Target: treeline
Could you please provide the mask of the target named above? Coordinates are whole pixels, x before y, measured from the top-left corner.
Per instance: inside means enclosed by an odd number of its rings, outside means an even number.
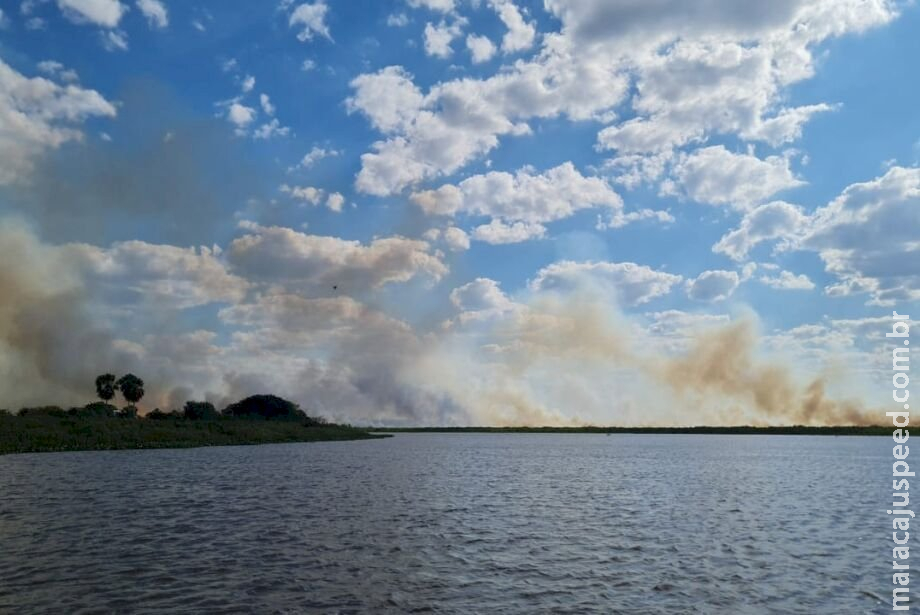
[[[0,454],[9,453],[187,447],[340,440],[352,440],[382,437],[352,426],[331,424],[321,417],[310,417],[295,403],[274,395],[254,395],[228,405],[220,411],[208,401],[187,401],[182,408],[166,412],[156,409],[139,418],[135,405],[144,395],[144,382],[132,373],[117,379],[111,374],[102,374],[96,381],[96,391],[101,401],[68,409],[52,406],[22,408],[16,414],[0,409]],[[128,404],[120,410],[110,403],[119,391]]]
[[[190,400],[180,409],[166,411],[156,408],[140,418],[148,420],[173,420],[212,421],[227,419],[294,421],[311,426],[327,425],[327,421],[322,417],[310,417],[295,403],[274,395],[262,394],[251,396],[227,406],[219,411],[212,402]],[[95,378],[96,393],[100,400],[78,407],[64,408],[53,405],[21,408],[15,413],[0,408],[0,414],[24,417],[29,416],[76,417],[85,418],[100,417],[134,419],[139,418],[136,405],[145,395],[144,380],[130,373],[119,378],[107,372]],[[121,410],[110,403],[119,391],[127,403]]]

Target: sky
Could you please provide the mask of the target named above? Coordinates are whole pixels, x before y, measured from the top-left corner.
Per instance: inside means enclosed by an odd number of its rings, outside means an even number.
[[[96,373],[133,371],[148,383],[141,410],[179,408],[189,398],[224,404],[250,394],[276,392],[329,419],[376,425],[662,425],[880,422],[889,393],[890,349],[884,336],[892,311],[911,315],[920,300],[920,82],[918,75],[920,7],[890,0],[779,0],[769,3],[660,0],[430,0],[277,2],[141,0],[24,0],[0,5],[0,407],[89,402]]]

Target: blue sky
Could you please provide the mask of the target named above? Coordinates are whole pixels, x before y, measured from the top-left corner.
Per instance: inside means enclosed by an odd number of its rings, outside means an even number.
[[[784,0],[764,7],[660,0],[650,7],[607,1],[407,0],[384,2],[177,3],[166,0],[29,0],[3,5],[0,25],[0,242],[14,265],[1,281],[18,297],[0,316],[0,405],[83,399],[92,373],[126,367],[147,376],[150,408],[202,397],[219,402],[271,389],[333,418],[375,423],[774,423],[863,421],[884,398],[884,318],[893,308],[908,314],[920,296],[917,260],[920,142],[916,70],[920,13],[912,3]],[[735,352],[735,366],[719,366],[675,378],[674,371]],[[819,411],[805,410],[817,382],[823,391]]]

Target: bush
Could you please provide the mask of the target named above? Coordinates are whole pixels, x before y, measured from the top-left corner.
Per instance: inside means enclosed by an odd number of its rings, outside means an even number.
[[[184,418],[191,420],[215,420],[220,417],[214,405],[211,402],[187,401],[184,407]]]
[[[119,418],[133,419],[137,419],[137,409],[134,405],[129,405],[125,407],[116,413]]]
[[[221,413],[226,416],[251,419],[258,418],[269,420],[307,420],[307,416],[295,403],[273,395],[253,395],[226,407]]]
[[[110,404],[103,402],[93,402],[78,410],[77,416],[92,417],[114,417],[118,411],[116,407]]]
[[[56,406],[43,406],[39,407],[31,407],[23,408],[18,411],[18,416],[46,416],[65,417],[67,414],[63,408]]]

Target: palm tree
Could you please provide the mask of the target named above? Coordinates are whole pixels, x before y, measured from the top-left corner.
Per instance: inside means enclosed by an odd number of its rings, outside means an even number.
[[[116,386],[114,374],[107,373],[98,376],[95,381],[95,385],[98,397],[105,402],[110,401],[115,395]]]
[[[119,389],[126,400],[132,405],[138,402],[144,396],[144,381],[134,375],[129,373],[123,376],[116,382],[115,386]]]

